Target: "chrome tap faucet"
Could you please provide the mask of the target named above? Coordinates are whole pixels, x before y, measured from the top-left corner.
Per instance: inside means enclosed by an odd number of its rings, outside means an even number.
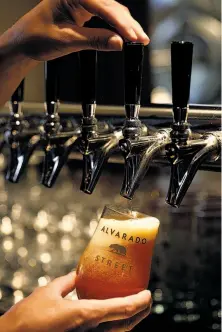
[[[141,121],[139,119],[139,115],[141,92],[141,87],[144,50],[144,44],[128,42],[124,46],[125,95],[125,107],[126,117],[123,130],[124,137],[120,142],[120,147],[125,160],[124,178],[121,191],[121,195],[128,199],[132,199],[136,190],[139,186],[149,168],[150,163],[154,156],[161,151],[170,140],[170,129],[163,129],[158,131],[154,131],[142,125]]]
[[[80,189],[84,192],[88,194],[92,193],[100,177],[104,164],[107,162],[111,155],[119,150],[119,141],[122,136],[122,129],[110,130],[106,133],[100,130],[98,124],[95,114],[96,108],[96,91],[97,69],[97,51],[81,51],[80,54],[81,77],[82,105],[83,116],[82,117],[81,134],[78,140],[78,147],[80,152],[83,156],[83,174]]]
[[[65,131],[61,124],[60,119],[58,112],[59,108],[58,91],[58,77],[57,60],[53,60],[45,63],[45,109],[46,113],[44,125],[41,130],[41,142],[45,153],[42,176],[41,183],[46,187],[50,188],[54,185],[63,166],[67,160],[73,146],[78,136],[79,132],[78,126],[71,131]]]
[[[189,123],[187,122],[188,112],[188,105],[190,90],[191,74],[192,64],[193,44],[189,42],[173,42],[171,46],[172,83],[173,111],[174,117],[174,121],[172,126],[171,137],[172,142],[166,147],[166,152],[171,165],[171,173],[170,184],[166,200],[167,203],[175,207],[179,207],[197,171],[199,167],[205,160],[214,161],[218,158],[221,152],[221,148],[222,136],[220,131],[211,132],[202,134],[192,132]]]
[[[23,80],[12,95],[9,105],[10,105],[11,116],[9,121],[9,125],[4,135],[4,139],[9,147],[9,156],[8,167],[6,177],[9,181],[13,183],[17,183],[22,175],[35,148],[38,143],[38,134],[37,130],[32,130],[25,124],[22,109],[22,105],[24,94],[24,80]]]

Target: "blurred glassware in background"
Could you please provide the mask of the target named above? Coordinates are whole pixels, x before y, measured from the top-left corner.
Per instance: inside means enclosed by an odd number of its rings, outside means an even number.
[[[81,170],[70,165],[63,169],[57,184],[54,188],[48,189],[41,186],[38,182],[40,178],[39,165],[33,164],[27,168],[27,176],[18,184],[7,183],[4,179],[4,172],[0,173],[1,190],[0,195],[0,313],[4,311],[27,295],[36,287],[45,285],[54,278],[69,272],[76,267],[78,261],[97,225],[97,221],[105,204],[112,202],[116,204],[126,204],[124,199],[119,194],[119,184],[122,179],[122,167],[120,172],[111,165],[107,166],[93,195],[87,195],[79,191],[79,186],[81,179]],[[150,285],[154,301],[151,317],[148,324],[154,321],[156,328],[160,322],[169,326],[186,324],[190,326],[207,327],[214,330],[219,330],[221,313],[220,308],[220,219],[221,215],[220,202],[220,173],[199,172],[191,187],[180,209],[171,208],[164,202],[169,178],[169,168],[154,168],[151,176],[147,177],[143,182],[133,202],[134,209],[157,217],[161,222],[154,254]],[[75,291],[69,298],[75,298]]]
[[[194,43],[194,53],[192,75],[191,86],[190,103],[199,104],[221,104],[221,6],[221,0],[216,0],[212,1],[206,0],[151,0],[151,8],[152,12],[151,21],[151,41],[150,45],[151,51],[150,59],[151,63],[152,78],[153,88],[151,96],[151,103],[171,103],[171,82],[170,45],[173,40],[187,40]]]

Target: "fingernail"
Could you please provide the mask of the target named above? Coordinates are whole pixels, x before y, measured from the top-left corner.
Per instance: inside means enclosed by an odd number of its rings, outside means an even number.
[[[150,40],[148,36],[145,32],[142,32],[142,35],[141,35],[144,41],[144,42],[146,45],[149,44]]]
[[[133,29],[130,29],[129,32],[130,35],[133,40],[137,40],[137,38],[138,40],[137,35]]]
[[[150,291],[148,290],[144,290],[143,292],[145,293],[148,298],[152,299],[152,295]]]
[[[113,35],[115,36],[110,37],[108,43],[108,50],[121,51],[123,46],[123,42],[122,38],[118,35]]]

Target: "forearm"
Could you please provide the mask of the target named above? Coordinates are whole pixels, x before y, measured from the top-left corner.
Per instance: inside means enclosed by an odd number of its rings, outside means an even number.
[[[16,42],[17,35],[16,26],[14,26],[4,33],[0,38],[0,107],[4,105],[5,102],[9,100],[11,96],[21,81],[27,74],[30,70],[38,64],[38,61],[29,58],[21,53],[19,45],[17,40]]]

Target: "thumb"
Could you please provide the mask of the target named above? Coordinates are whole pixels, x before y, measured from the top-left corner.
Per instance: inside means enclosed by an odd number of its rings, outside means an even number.
[[[76,272],[71,272],[69,274],[55,279],[48,285],[52,291],[53,292],[63,297],[64,297],[74,290],[75,288]]]
[[[90,49],[102,51],[121,51],[123,44],[123,39],[117,34],[107,29],[92,28],[80,27],[70,25],[68,31],[69,29],[69,40],[70,46],[75,49],[81,50]]]

